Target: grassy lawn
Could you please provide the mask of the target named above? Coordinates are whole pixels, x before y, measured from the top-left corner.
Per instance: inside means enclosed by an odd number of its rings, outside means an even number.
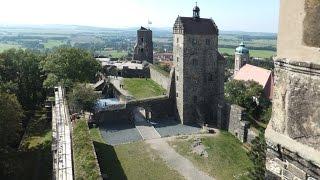
[[[269,58],[274,55],[276,54],[276,52],[267,50],[250,50],[250,56],[253,57],[268,58]],[[232,55],[234,54],[235,49],[229,48],[219,48],[219,52],[222,53],[226,53]]]
[[[87,123],[85,120],[82,119],[77,121],[78,122],[74,125],[73,136],[73,154],[75,175],[75,179],[85,179],[90,180],[99,179],[100,175],[99,168],[99,166],[95,158],[94,151],[94,150]]]
[[[133,96],[137,99],[141,99],[151,97],[163,95],[166,91],[166,90],[162,88],[162,87],[152,80],[151,79],[139,78],[125,78],[123,81],[125,91],[126,90]]]
[[[49,49],[51,49],[55,47],[60,47],[58,46],[63,45],[66,43],[64,41],[58,40],[49,40],[45,43],[44,44],[44,48]]]
[[[212,137],[202,138],[202,143],[206,146],[209,157],[205,158],[192,153],[190,148],[193,140],[185,140],[179,139],[169,143],[177,152],[191,160],[195,165],[205,172],[214,177],[221,180],[228,179],[250,179],[244,174],[253,166],[247,155],[245,150],[242,147],[241,143],[230,134],[226,132],[222,132],[216,137]]]
[[[168,179],[175,180],[183,179],[177,171],[171,170],[159,156],[146,144],[143,141],[134,143],[115,146],[106,145],[101,136],[98,128],[93,128],[89,130],[93,140],[102,173],[108,175],[109,179],[114,180],[123,179],[138,180],[142,179],[155,180],[164,180]]]
[[[47,121],[44,108],[36,111],[31,117],[25,134],[20,146],[20,151],[13,155],[16,169],[15,172],[16,177],[11,177],[14,179],[21,179],[22,176],[24,180],[25,179],[40,179],[47,180],[52,179],[52,159],[51,144],[52,140],[51,131],[51,122]]]

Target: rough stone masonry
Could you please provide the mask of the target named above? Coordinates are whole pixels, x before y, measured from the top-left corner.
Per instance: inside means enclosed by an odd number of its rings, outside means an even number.
[[[267,144],[268,145],[266,167],[268,171],[266,175],[268,179],[320,179],[320,46],[319,42],[320,22],[318,17],[320,13],[320,0],[281,0],[280,17],[278,39],[278,51],[275,60],[275,84],[272,117],[265,133]]]

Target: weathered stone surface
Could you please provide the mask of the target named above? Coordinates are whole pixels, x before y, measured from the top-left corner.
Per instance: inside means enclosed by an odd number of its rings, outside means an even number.
[[[297,65],[290,65],[283,61],[281,65],[277,65],[275,71],[276,76],[275,83],[274,94],[273,111],[272,118],[270,122],[270,127],[280,133],[287,135],[293,139],[320,150],[319,142],[320,144],[320,77],[315,74],[318,70],[307,68],[305,63],[303,68],[299,66],[299,72],[293,68]],[[314,75],[309,74],[313,70]]]
[[[237,105],[233,104],[232,105],[226,104],[224,108],[225,108],[225,113],[228,113],[227,117],[226,115],[225,118],[227,123],[226,126],[229,132],[235,136],[242,142],[247,142],[248,135],[248,131],[249,127],[250,127],[249,122],[245,121],[245,109]]]
[[[305,5],[305,10],[306,14],[304,20],[304,28],[303,35],[304,43],[310,46],[315,47],[320,47],[320,23],[318,23],[318,22],[320,18],[320,1],[318,0],[306,0]]]

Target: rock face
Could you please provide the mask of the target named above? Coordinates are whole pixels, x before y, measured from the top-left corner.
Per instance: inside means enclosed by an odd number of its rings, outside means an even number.
[[[320,0],[281,0],[280,18],[280,22],[278,38],[278,52],[275,61],[275,82],[272,117],[265,133],[267,144],[268,145],[266,166],[268,171],[267,175],[267,179],[320,179],[320,48],[320,44],[318,44],[320,28],[319,27],[319,12]]]

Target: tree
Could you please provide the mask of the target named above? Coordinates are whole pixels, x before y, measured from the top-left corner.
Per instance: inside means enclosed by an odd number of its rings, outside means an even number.
[[[68,97],[70,108],[73,112],[78,112],[82,110],[92,112],[94,107],[95,103],[99,97],[99,95],[95,92],[93,88],[85,84],[79,84],[75,85],[68,95]]]
[[[253,163],[253,170],[252,168],[249,172],[249,176],[252,178],[250,179],[260,180],[264,180],[265,178],[265,174],[266,170],[265,166],[266,160],[266,144],[265,140],[264,135],[263,133],[260,133],[258,137],[255,138],[252,142],[252,148],[249,153],[249,157]]]
[[[0,92],[0,150],[3,150],[8,148],[9,147],[13,147],[20,143],[18,143],[21,131],[22,130],[21,119],[23,116],[23,110],[17,99],[15,95],[11,94],[5,93]]]
[[[35,109],[35,107],[44,101],[45,96],[45,92],[43,88],[44,74],[41,68],[40,63],[44,57],[40,54],[25,50],[19,50],[11,49],[4,52],[0,54],[0,89],[3,91],[16,94],[19,101],[23,108],[27,110]]]
[[[91,54],[84,50],[76,48],[62,47],[57,49],[52,53],[47,56],[43,65],[43,68],[47,75],[47,78],[44,83],[45,87],[53,87],[59,84],[69,87],[74,83],[83,83],[90,82],[94,81],[96,73],[100,70],[101,66],[94,58]]]
[[[267,109],[268,109],[270,105],[270,101],[264,96],[264,91],[261,85],[253,81],[244,81],[234,80],[227,82],[225,86],[225,99],[231,103],[236,104],[245,108],[248,114],[255,118],[259,119],[263,112]]]

